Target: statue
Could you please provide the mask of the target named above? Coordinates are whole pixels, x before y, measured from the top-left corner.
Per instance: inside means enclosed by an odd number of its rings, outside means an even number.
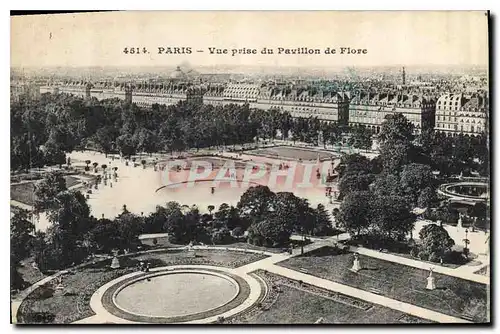
[[[112,269],[116,269],[120,268],[120,264],[117,256],[118,252],[119,251],[113,250],[113,255],[114,255],[110,266]]]
[[[64,289],[64,286],[62,284],[62,276],[59,276],[57,279],[57,284],[55,288],[55,290],[58,290],[59,291]]]
[[[360,254],[356,253],[354,255],[353,268],[352,266],[351,271],[356,272],[356,273],[360,270],[362,269],[360,263],[359,259],[359,255]]]
[[[112,260],[110,267],[113,269],[119,269],[120,267],[119,259],[118,259],[116,255],[115,255]]]
[[[193,248],[193,243],[192,241],[188,244],[187,249],[188,253],[188,257],[196,258],[194,257],[196,257],[196,253],[194,249]]]
[[[432,290],[436,289],[435,278],[434,276],[433,278],[433,268],[430,268],[430,272],[428,277],[427,280],[427,284],[426,289],[431,290]]]

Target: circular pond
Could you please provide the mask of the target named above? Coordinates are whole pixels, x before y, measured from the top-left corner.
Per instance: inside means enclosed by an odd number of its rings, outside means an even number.
[[[458,182],[460,183],[446,184],[441,186],[440,189],[443,194],[448,196],[478,201],[484,201],[488,199],[489,195],[488,190],[488,186],[486,183],[466,182]]]
[[[239,293],[238,283],[227,276],[205,272],[178,272],[174,273],[163,273],[156,276],[143,277],[128,284],[116,292],[114,299],[115,305],[126,312],[140,316],[168,318],[173,317],[180,317],[207,312],[220,307],[232,301]]]

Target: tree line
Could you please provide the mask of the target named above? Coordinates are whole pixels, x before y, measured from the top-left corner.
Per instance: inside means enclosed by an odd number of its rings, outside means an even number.
[[[219,147],[256,142],[257,138],[265,141],[279,138],[317,144],[321,136],[325,145],[337,143],[342,140],[342,134],[352,131],[353,135],[349,142],[352,146],[367,149],[371,146],[371,132],[363,128],[350,129],[335,123],[320,121],[317,117],[301,118],[292,118],[288,112],[281,112],[274,109],[266,110],[250,108],[248,104],[242,105],[231,104],[224,106],[200,105],[181,101],[177,104],[168,106],[155,104],[150,107],[142,108],[134,104],[128,105],[118,99],[98,100],[94,98],[87,100],[67,94],[43,94],[39,100],[22,100],[11,105],[11,169],[16,170],[64,163],[64,153],[88,147],[98,150],[105,154],[117,152],[127,157],[138,153],[173,152],[210,147]]]

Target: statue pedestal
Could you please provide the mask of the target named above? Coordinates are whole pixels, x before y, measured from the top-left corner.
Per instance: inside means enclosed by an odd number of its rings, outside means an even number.
[[[120,264],[118,258],[115,256],[112,260],[110,267],[113,269],[117,269],[120,268]]]
[[[427,284],[426,289],[431,290],[432,290],[436,289],[435,278],[433,276],[429,276],[427,279]]]
[[[355,259],[353,263],[353,265],[351,269],[351,271],[358,272],[360,269],[361,271],[361,266],[359,260],[360,259]]]

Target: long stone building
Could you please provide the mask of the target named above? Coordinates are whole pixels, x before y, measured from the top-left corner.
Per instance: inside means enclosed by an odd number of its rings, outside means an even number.
[[[435,130],[450,135],[455,135],[462,133],[471,136],[475,136],[487,132],[489,126],[488,122],[489,104],[487,96],[476,93],[467,95],[462,93],[460,94],[446,94],[441,96],[437,101],[436,118],[436,123]]]
[[[349,104],[349,96],[347,93],[315,88],[314,87],[271,84],[261,84],[231,83],[225,86],[218,85],[212,86],[208,86],[204,95],[203,100],[204,104],[221,105],[225,105],[233,103],[238,104],[248,103],[251,108],[257,108],[267,110],[274,109],[284,112],[289,112],[292,117],[305,117],[316,116],[320,119],[327,121],[334,121],[347,124],[348,120]]]
[[[488,98],[480,94],[445,94],[437,99],[421,93],[408,93],[401,89],[387,92],[374,92],[363,90],[351,92],[335,91],[331,89],[305,85],[267,83],[262,84],[248,83],[227,83],[200,85],[188,80],[176,70],[178,75],[173,75],[171,79],[161,83],[149,82],[124,83],[112,82],[64,82],[40,87],[40,93],[67,93],[84,98],[92,98],[103,99],[116,98],[148,108],[154,104],[173,105],[181,101],[190,101],[218,106],[248,103],[250,107],[268,110],[273,109],[290,113],[292,117],[308,117],[315,116],[324,121],[332,121],[353,126],[364,126],[378,133],[386,116],[390,114],[401,113],[414,125],[416,134],[427,127],[451,135],[461,133],[469,135],[477,135],[488,130]]]
[[[390,114],[401,113],[414,125],[415,132],[419,133],[422,129],[433,128],[434,124],[436,103],[434,99],[421,95],[409,94],[401,92],[373,93],[372,92],[363,91],[353,94],[349,107],[349,124],[353,126],[363,125],[377,133],[379,132],[382,124],[386,116]]]

